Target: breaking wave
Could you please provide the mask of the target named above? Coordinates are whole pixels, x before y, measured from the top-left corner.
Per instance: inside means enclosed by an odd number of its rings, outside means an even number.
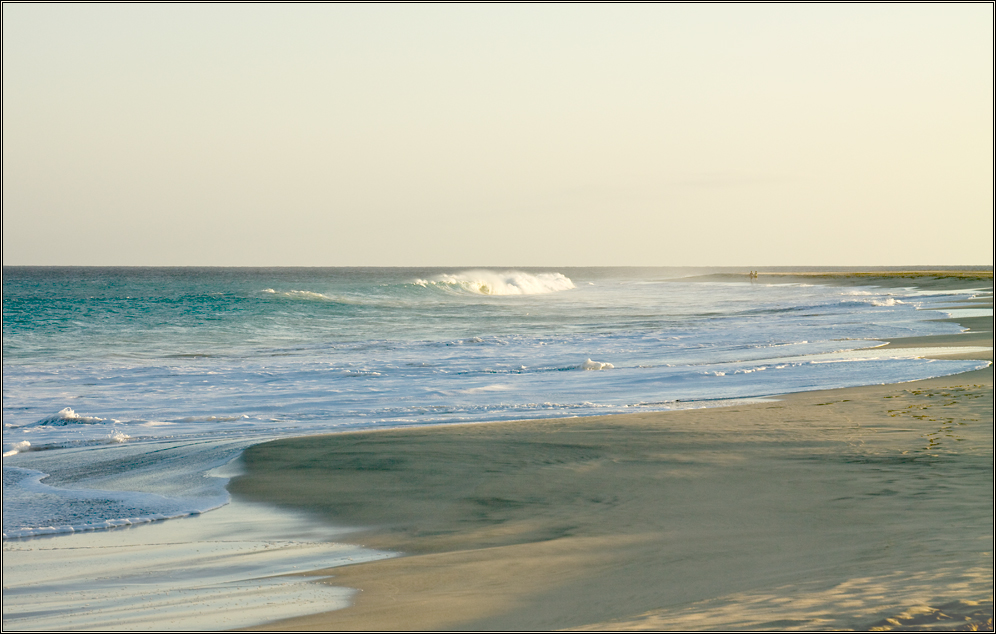
[[[412,283],[426,288],[433,287],[484,295],[530,295],[551,293],[575,288],[575,284],[567,277],[560,273],[545,273],[533,274],[517,271],[500,272],[483,270],[474,270],[451,275],[447,274],[440,275],[431,280],[417,279]]]
[[[68,407],[61,410],[56,414],[42,419],[36,422],[35,425],[61,426],[77,424],[98,424],[106,421],[106,419],[78,414],[71,408]]]
[[[30,450],[31,444],[29,441],[19,441],[21,442],[16,442],[4,447],[2,457],[7,457],[15,455],[23,451]]]
[[[588,358],[587,360],[578,366],[578,369],[587,370],[594,370],[594,371],[614,368],[614,365],[610,363],[593,361],[592,359]]]

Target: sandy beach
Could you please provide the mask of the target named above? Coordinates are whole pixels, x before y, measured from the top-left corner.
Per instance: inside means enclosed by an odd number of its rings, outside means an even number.
[[[369,527],[349,537],[356,544],[401,553],[400,557],[310,573],[325,583],[361,590],[350,608],[269,623],[261,629],[303,630],[548,629],[993,629],[993,369],[915,382],[802,393],[727,407],[614,416],[429,427],[290,439],[254,446],[243,455],[247,474],[229,483],[234,496],[302,510],[333,524]],[[963,358],[992,360],[992,317],[968,317],[957,320],[970,331],[959,335],[890,341],[891,347],[982,347],[989,350],[950,350]],[[965,286],[965,279],[954,277],[937,283]]]

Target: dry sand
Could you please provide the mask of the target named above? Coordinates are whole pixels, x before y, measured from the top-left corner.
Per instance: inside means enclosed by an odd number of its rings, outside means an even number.
[[[983,370],[918,382],[795,394],[773,401],[729,407],[616,416],[418,428],[281,440],[252,447],[243,457],[249,473],[229,485],[234,495],[308,511],[332,523],[371,528],[354,536],[357,544],[404,553],[401,557],[311,573],[328,583],[362,590],[352,607],[268,624],[260,629],[402,630],[407,629],[896,629],[993,628],[993,370]],[[962,321],[973,330],[963,335],[892,342],[894,346],[985,345],[990,351],[963,356],[992,360],[992,317]]]

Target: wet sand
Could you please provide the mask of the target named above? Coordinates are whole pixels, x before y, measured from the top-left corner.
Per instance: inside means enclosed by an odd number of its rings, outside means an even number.
[[[347,534],[304,514],[238,500],[221,508],[195,517],[89,532],[3,541],[3,631],[105,631],[224,630],[314,612],[316,606],[328,610],[348,606],[354,591],[347,588],[319,587],[294,572],[319,567],[332,567],[346,563],[381,558],[388,554],[347,544]]]
[[[794,394],[776,400],[718,408],[599,417],[442,426],[290,439],[254,446],[243,456],[248,473],[229,484],[234,495],[306,511],[333,524],[369,527],[350,537],[356,544],[403,553],[400,557],[310,573],[327,583],[361,590],[350,608],[270,623],[259,629],[405,630],[418,629],[887,629],[993,629],[993,369],[922,381]],[[961,356],[992,361],[992,317],[959,321],[972,330],[962,335],[889,342],[894,346],[987,346],[990,350]]]

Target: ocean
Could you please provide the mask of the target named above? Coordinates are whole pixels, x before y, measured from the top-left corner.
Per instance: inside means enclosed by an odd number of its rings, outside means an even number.
[[[957,291],[759,281],[718,269],[656,268],[458,269],[348,268],[101,268],[3,267],[3,538],[12,539],[110,528],[201,514],[228,503],[223,470],[245,447],[274,438],[388,427],[590,415],[715,406],[799,391],[916,380],[986,367],[985,361],[923,359],[924,349],[880,347],[885,339],[961,332],[947,317],[971,314],[951,303],[991,292],[971,285]]]

